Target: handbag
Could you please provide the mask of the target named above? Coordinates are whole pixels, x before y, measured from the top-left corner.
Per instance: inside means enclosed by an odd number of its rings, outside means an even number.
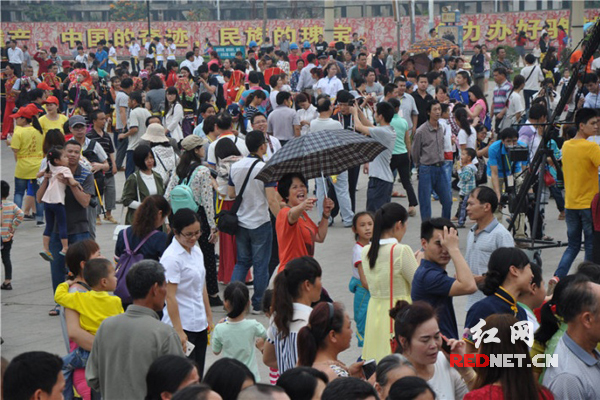
[[[556,183],[556,182],[555,178],[551,175],[550,171],[546,170],[543,177],[545,186],[548,187],[554,186]]]
[[[393,268],[394,262],[393,258],[395,245],[395,243],[392,247],[390,255],[390,311],[394,307],[393,300],[394,299],[393,292]],[[391,353],[395,353],[397,349],[398,343],[395,337],[394,332],[394,320],[390,316],[390,343]]]
[[[240,206],[243,199],[243,195],[252,171],[256,164],[262,160],[257,159],[251,166],[246,177],[244,181],[241,189],[239,193],[236,197],[233,205],[230,210],[223,210],[216,215],[217,226],[218,230],[224,233],[231,235],[235,235],[238,229],[238,221],[237,212]]]

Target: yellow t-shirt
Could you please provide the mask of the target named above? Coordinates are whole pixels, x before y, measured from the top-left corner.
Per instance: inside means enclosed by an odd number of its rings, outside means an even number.
[[[42,116],[39,120],[40,124],[45,135],[50,129],[59,129],[64,135],[64,131],[63,126],[68,121],[68,117],[63,114],[58,114],[58,119],[54,121],[47,118],[47,115]]]
[[[600,166],[600,147],[597,143],[588,141],[584,139],[572,139],[565,142],[562,148],[562,156],[565,187],[565,208],[575,210],[584,209],[589,209],[594,196],[599,192],[598,173],[598,169]]]
[[[43,134],[33,127],[17,127],[15,129],[11,144],[11,148],[17,151],[17,161],[15,171],[15,177],[21,179],[35,179],[43,158],[43,150],[42,152],[44,138]]]

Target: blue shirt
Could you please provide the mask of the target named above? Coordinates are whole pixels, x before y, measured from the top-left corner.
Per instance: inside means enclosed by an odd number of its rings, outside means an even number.
[[[477,302],[468,310],[465,322],[465,330],[463,334],[463,340],[468,342],[474,344],[473,336],[470,329],[479,323],[481,319],[485,320],[489,316],[493,314],[509,314],[514,316],[520,321],[527,321],[527,314],[525,310],[517,304],[516,300],[510,293],[506,292],[501,285],[495,293]],[[485,332],[488,328],[485,325],[481,330]]]
[[[447,271],[436,263],[423,259],[420,265],[415,272],[412,283],[411,295],[413,302],[420,300],[427,302],[433,306],[437,313],[440,330],[445,337],[455,339],[459,339],[455,313],[454,311],[452,298],[449,294],[450,290],[456,279],[448,276]]]
[[[108,55],[106,51],[102,50],[102,51],[96,53],[96,59],[99,63],[99,65],[101,65],[103,61],[107,59],[108,57]],[[106,70],[108,65],[108,62],[101,66],[101,68]]]
[[[469,105],[469,99],[468,90],[466,91],[460,91],[460,89],[455,89],[451,91],[450,95],[450,99],[454,99],[458,102],[462,103],[466,105]]]
[[[500,140],[493,142],[488,151],[487,175],[491,177],[491,166],[498,166],[498,178],[504,178],[505,176],[504,171],[509,176],[515,173],[521,172],[522,168],[527,163],[523,162],[517,162],[514,166],[510,161],[506,148]],[[526,146],[526,144],[520,141],[516,142],[520,146]]]

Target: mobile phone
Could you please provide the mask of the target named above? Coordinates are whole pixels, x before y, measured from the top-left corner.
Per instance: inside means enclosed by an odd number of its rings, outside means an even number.
[[[375,373],[377,364],[375,359],[371,359],[369,360],[364,362],[362,366],[363,372],[367,380]]]
[[[442,336],[442,343],[441,347],[447,354],[451,354],[451,349],[447,341],[449,340],[443,335]]]
[[[191,356],[190,355],[193,351],[195,347],[195,345],[189,341],[186,342],[186,347],[185,356],[187,357]]]

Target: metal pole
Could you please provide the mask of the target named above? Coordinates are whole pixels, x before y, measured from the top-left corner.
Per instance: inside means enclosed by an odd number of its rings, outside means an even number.
[[[401,25],[400,6],[400,0],[392,0],[393,5],[392,3],[394,14],[394,15],[396,22],[396,30],[397,50],[399,56],[401,49],[401,31],[402,23]]]
[[[147,12],[148,31],[148,36],[149,34],[152,38],[151,29],[151,21],[150,4],[150,0],[146,0]]]
[[[267,28],[267,0],[263,0],[263,23],[262,28],[263,42],[265,37],[267,37],[267,32],[266,34]]]
[[[324,0],[324,41],[328,42],[332,41],[334,36],[334,21],[335,17],[334,2],[333,0]]]
[[[434,27],[434,0],[429,0],[428,3],[429,23],[429,29],[433,29]]]
[[[220,1],[221,0],[217,0],[216,2],[217,8],[217,20],[219,20],[220,22],[221,18]]]
[[[410,8],[411,28],[411,43],[414,43],[416,39],[416,35],[415,16],[415,0],[410,0]]]

